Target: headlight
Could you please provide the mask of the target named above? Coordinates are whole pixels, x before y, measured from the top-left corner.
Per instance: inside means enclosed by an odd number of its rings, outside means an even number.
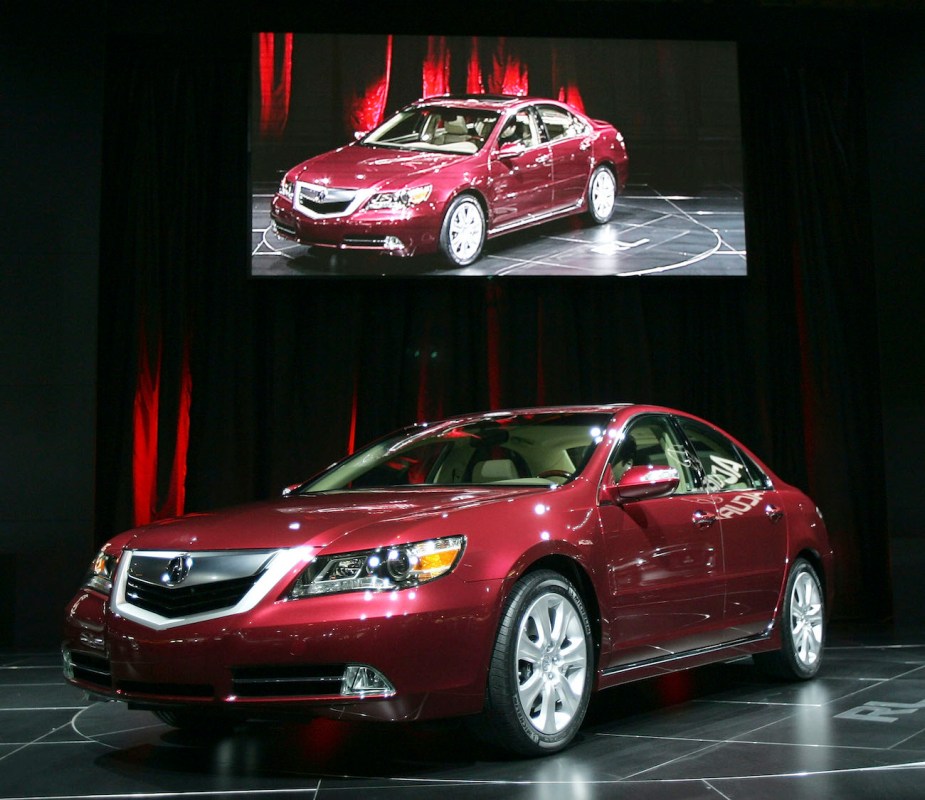
[[[294,193],[294,183],[284,176],[281,182],[278,191],[279,195],[291,201],[292,201]]]
[[[404,188],[400,190],[383,192],[374,195],[368,202],[368,208],[372,210],[388,209],[397,210],[421,203],[428,199],[432,191],[432,184],[411,188]]]
[[[435,579],[447,573],[458,563],[465,546],[465,536],[453,536],[410,544],[352,553],[318,557],[309,564],[293,585],[289,593],[289,598],[299,598],[323,594],[369,590],[387,590],[409,588]]]
[[[112,586],[112,580],[118,560],[116,556],[101,549],[92,563],[84,578],[82,585],[109,596]]]

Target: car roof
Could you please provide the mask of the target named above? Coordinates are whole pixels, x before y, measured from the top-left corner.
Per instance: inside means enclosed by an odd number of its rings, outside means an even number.
[[[525,96],[496,94],[446,94],[430,96],[420,99],[411,105],[417,106],[432,105],[462,105],[477,109],[501,110],[522,104],[540,102],[557,102],[557,101]]]
[[[601,413],[612,414],[621,409],[631,407],[632,403],[616,403],[610,404],[569,405],[524,407],[501,409],[491,411],[464,413],[449,418],[430,420],[417,424],[424,426],[440,424],[448,422],[457,423],[463,423],[515,416],[546,415],[581,413]]]

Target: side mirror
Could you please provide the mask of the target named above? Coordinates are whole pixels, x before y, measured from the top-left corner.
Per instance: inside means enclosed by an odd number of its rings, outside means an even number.
[[[512,142],[501,145],[499,149],[498,154],[499,160],[507,160],[515,158],[523,154],[526,150],[525,145],[519,142]]]
[[[621,504],[635,500],[665,496],[671,493],[678,487],[680,480],[677,470],[669,467],[658,467],[650,466],[631,466],[621,477],[617,484],[603,484],[601,491],[602,499],[617,504]]]
[[[284,498],[289,496],[303,484],[301,483],[297,483],[292,485],[291,485],[284,488],[281,493]]]

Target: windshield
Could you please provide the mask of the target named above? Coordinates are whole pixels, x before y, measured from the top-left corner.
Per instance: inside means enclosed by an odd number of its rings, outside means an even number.
[[[428,106],[405,108],[362,139],[361,144],[393,147],[405,149],[464,154],[475,154],[483,145],[498,119],[498,112],[465,108]]]
[[[468,484],[546,486],[565,483],[581,472],[602,437],[610,418],[606,413],[578,412],[499,416],[466,423],[447,422],[403,432],[379,441],[338,464],[300,489],[300,493],[336,490],[422,485],[464,485]]]

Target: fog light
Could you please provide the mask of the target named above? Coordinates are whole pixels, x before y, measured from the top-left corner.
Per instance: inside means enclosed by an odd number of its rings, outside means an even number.
[[[396,251],[405,249],[405,246],[401,240],[397,237],[389,235],[385,237],[384,244],[384,249]]]
[[[62,652],[63,662],[63,671],[66,678],[70,679],[74,679],[74,673],[73,662],[71,658],[70,652],[67,648],[63,648]]]
[[[395,693],[395,689],[381,673],[373,668],[365,665],[347,665],[344,672],[341,691],[342,695],[386,694],[390,695]]]

